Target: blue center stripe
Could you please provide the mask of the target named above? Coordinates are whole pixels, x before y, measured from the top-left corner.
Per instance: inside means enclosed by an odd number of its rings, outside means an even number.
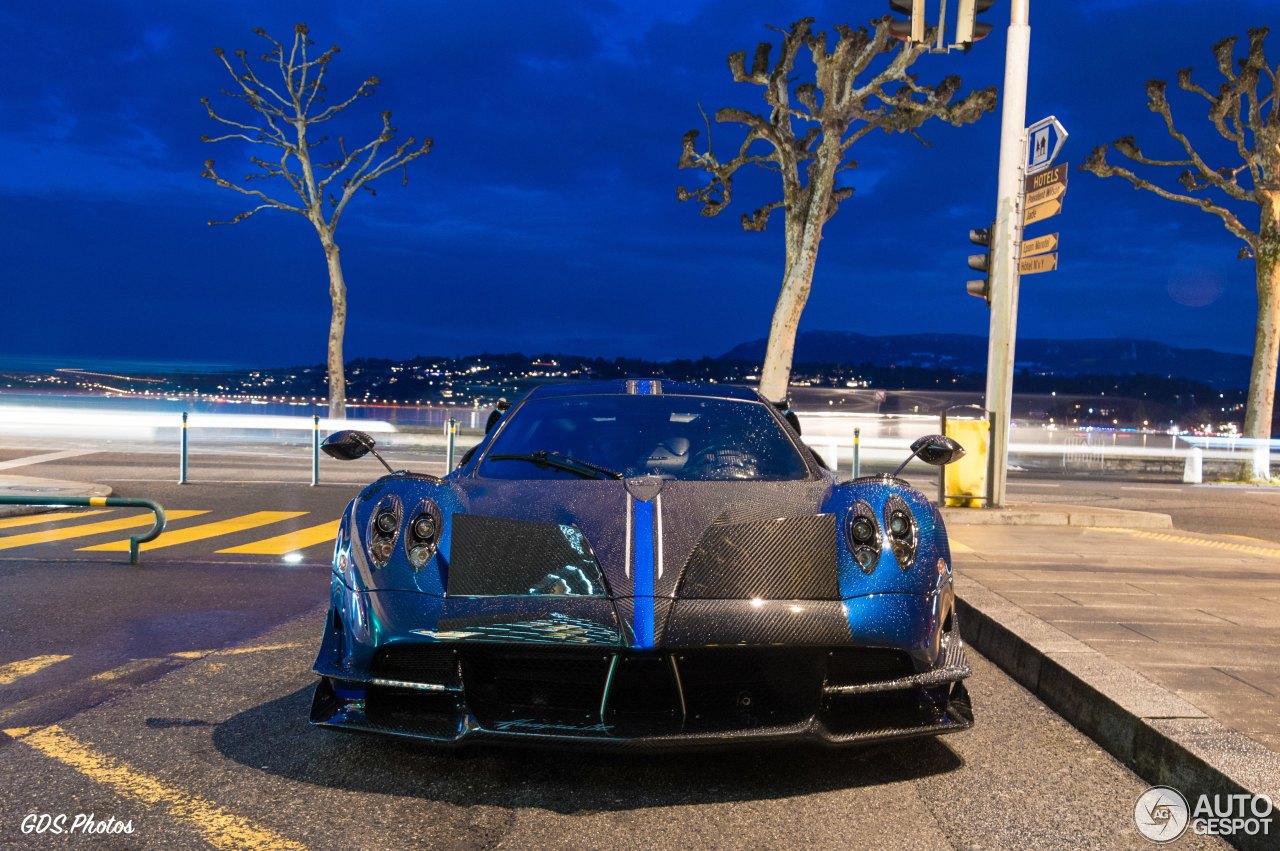
[[[634,616],[633,625],[636,648],[652,648],[654,644],[654,624],[655,616],[654,597],[654,503],[634,500]]]

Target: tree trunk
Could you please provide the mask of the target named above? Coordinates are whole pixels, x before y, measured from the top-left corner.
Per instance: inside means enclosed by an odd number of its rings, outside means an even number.
[[[787,266],[781,291],[773,314],[759,388],[761,394],[770,401],[781,402],[786,401],[799,322],[810,292],[817,254],[816,250],[806,252],[802,250]]]
[[[786,208],[787,249],[784,279],[771,324],[759,388],[760,393],[771,402],[784,402],[787,398],[798,325],[809,296],[823,229],[832,212],[831,200],[835,182],[835,172],[841,161],[839,146],[842,133],[828,129],[817,152],[817,168],[813,169],[804,202]]]
[[[344,419],[346,402],[343,345],[347,307],[345,283],[341,266],[339,246],[330,239],[323,242],[328,268],[332,308],[328,342],[327,361],[329,392],[329,418]]]
[[[1277,378],[1277,366],[1280,355],[1280,192],[1258,190],[1261,197],[1261,220],[1255,253],[1258,306],[1255,345],[1244,430],[1246,438],[1271,439]],[[1265,479],[1270,477],[1270,448],[1259,447],[1247,466],[1248,478]]]

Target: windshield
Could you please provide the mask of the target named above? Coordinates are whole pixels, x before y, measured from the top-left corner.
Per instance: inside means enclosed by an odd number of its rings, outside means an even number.
[[[518,479],[566,479],[582,477],[560,464],[545,464],[547,456],[572,459],[629,476],[648,474],[684,480],[776,480],[805,479],[809,476],[807,465],[774,416],[762,403],[676,395],[598,395],[533,399],[515,410],[482,459],[478,475],[489,478]]]

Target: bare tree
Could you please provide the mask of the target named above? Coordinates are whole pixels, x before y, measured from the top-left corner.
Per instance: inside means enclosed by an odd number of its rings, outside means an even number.
[[[1238,257],[1255,260],[1258,307],[1254,351],[1244,428],[1247,438],[1271,438],[1280,343],[1280,115],[1275,106],[1277,70],[1268,66],[1263,48],[1268,28],[1250,29],[1247,56],[1236,60],[1236,37],[1225,38],[1213,47],[1218,69],[1225,80],[1214,93],[1191,80],[1191,67],[1178,71],[1178,87],[1207,101],[1209,121],[1240,159],[1230,166],[1212,165],[1175,124],[1164,80],[1147,82],[1148,108],[1161,117],[1178,150],[1173,159],[1152,158],[1143,153],[1132,136],[1123,137],[1110,145],[1121,155],[1157,175],[1169,175],[1160,168],[1181,170],[1176,180],[1183,192],[1166,188],[1126,168],[1106,162],[1107,146],[1096,147],[1081,168],[1100,177],[1122,177],[1134,186],[1171,201],[1192,205],[1221,219],[1227,230],[1244,242]],[[1259,451],[1244,472],[1254,478],[1269,478],[1268,453]],[[1240,219],[1246,210],[1248,217],[1259,215],[1257,229],[1251,229]]]
[[[220,47],[214,51],[236,83],[222,94],[245,102],[257,116],[242,121],[219,114],[205,97],[201,99],[211,118],[231,128],[217,137],[202,136],[207,143],[233,140],[275,150],[249,159],[258,171],[246,175],[241,186],[216,173],[213,159],[205,162],[202,176],[252,199],[257,205],[224,222],[209,221],[209,225],[238,223],[265,209],[283,210],[304,216],[315,227],[327,261],[332,308],[327,354],[330,417],[344,418],[346,399],[343,346],[348,301],[335,231],[348,203],[362,189],[376,196],[372,182],[391,171],[402,170],[402,181],[407,184],[407,163],[429,152],[433,140],[409,138],[387,151],[398,129],[391,125],[391,112],[381,112],[382,128],[376,137],[361,146],[349,147],[342,135],[337,138],[337,152],[328,159],[319,159],[317,150],[329,137],[309,138],[311,127],[329,122],[361,98],[372,95],[380,81],[375,77],[368,78],[345,100],[326,106],[324,76],[339,47],[334,46],[311,58],[308,51],[313,45],[306,24],[297,24],[290,49],[260,29],[253,31],[272,46],[260,59],[281,78],[274,86],[263,80],[252,67],[244,50],[234,51],[234,63]],[[297,195],[297,201],[283,201],[247,184],[267,179]]]
[[[997,102],[995,88],[977,91],[953,103],[961,84],[958,77],[948,75],[936,87],[923,86],[907,70],[928,48],[904,42],[895,48],[888,17],[873,22],[874,31],[837,26],[838,39],[831,50],[825,33],[811,31],[811,17],[795,22],[786,30],[771,27],[783,37],[778,60],[770,67],[771,44],[765,41],[757,47],[749,70],[743,52],[732,53],[727,60],[735,81],[760,86],[769,112],[760,115],[736,108],[722,108],[715,114],[716,122],[744,125],[747,132],[734,157],[723,163],[712,152],[709,120],[707,151],[696,152],[697,130],[685,133],[679,168],[700,168],[710,175],[707,185],[692,189],[678,188],[678,199],[700,201],[703,216],[717,216],[730,203],[734,177],[740,168],[750,165],[780,174],[782,197],[741,218],[744,230],[762,232],[775,209],[784,211],[785,263],[781,291],[773,315],[760,384],[761,393],[775,402],[786,399],[798,324],[808,298],[824,226],[854,189],[838,185],[837,174],[858,165],[847,157],[850,147],[873,130],[910,133],[925,144],[916,131],[927,119],[936,117],[956,126],[974,122]],[[803,48],[808,50],[814,67],[814,79],[795,85],[796,61]],[[886,65],[859,84],[859,78],[884,54],[892,54]]]

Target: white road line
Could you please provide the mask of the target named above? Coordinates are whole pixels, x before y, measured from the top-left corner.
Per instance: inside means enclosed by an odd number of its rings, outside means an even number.
[[[1183,488],[1165,487],[1124,486],[1120,486],[1120,490],[1133,491],[1168,492],[1177,493],[1181,493]]]
[[[53,452],[0,462],[0,469],[9,469],[92,454],[96,454],[100,450],[62,450],[64,451]]]

